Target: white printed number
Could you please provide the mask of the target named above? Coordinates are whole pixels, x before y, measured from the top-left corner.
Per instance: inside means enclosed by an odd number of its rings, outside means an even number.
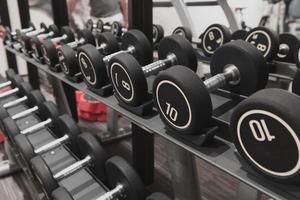
[[[269,142],[276,138],[274,137],[276,136],[272,136],[269,131],[267,126],[265,120],[259,120],[261,121],[256,120],[252,120],[248,122],[250,123],[249,124],[250,128],[253,135],[256,140],[262,142],[266,140],[266,138]]]
[[[129,83],[123,80],[121,82],[123,87],[127,90],[130,91],[131,90],[130,85]],[[115,76],[115,80],[116,80],[117,87],[119,87],[118,80],[118,75],[116,72]]]
[[[214,33],[213,32],[209,32],[209,34],[208,35],[210,40],[214,40],[215,36],[214,38]]]
[[[266,49],[267,48],[266,45],[260,44],[261,43],[257,44],[257,49],[260,51],[264,52]]]
[[[166,103],[167,106],[166,115],[170,117],[171,120],[175,122],[177,119],[178,115],[178,111],[173,107],[172,107],[170,103]]]

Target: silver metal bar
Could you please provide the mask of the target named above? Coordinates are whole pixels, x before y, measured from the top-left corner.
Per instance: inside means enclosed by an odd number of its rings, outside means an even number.
[[[13,101],[11,101],[7,103],[6,102],[3,106],[3,108],[7,108],[6,109],[20,104],[21,103],[25,102],[28,98],[27,96],[23,96],[23,97],[17,99]]]
[[[92,158],[92,157],[88,155],[84,159],[77,162],[76,162],[68,167],[60,171],[53,176],[55,180],[60,181],[60,180],[69,176],[73,174],[89,164],[91,162]]]
[[[52,118],[51,120],[50,118],[46,120],[37,124],[34,124],[36,125],[30,127],[26,129],[21,131],[21,134],[25,135],[28,134],[35,132],[41,129],[42,128],[43,128],[48,124],[52,123]]]
[[[23,111],[12,116],[11,118],[14,120],[16,120],[27,116],[31,114],[37,110],[38,110],[38,106],[35,106],[31,108]]]
[[[12,83],[11,81],[8,81],[0,84],[0,89],[10,86]]]
[[[8,97],[9,96],[18,92],[20,90],[17,88],[13,88],[15,89],[12,89],[8,91],[1,93],[0,94],[0,98]]]
[[[123,199],[125,196],[125,194],[123,194],[124,189],[125,190],[123,185],[119,184],[115,187],[115,188],[107,192],[101,196],[96,199],[97,200],[108,200]]]
[[[47,144],[40,147],[33,151],[37,154],[41,154],[49,151],[59,146],[69,139],[69,136],[68,135],[64,135],[64,136],[53,141]]]

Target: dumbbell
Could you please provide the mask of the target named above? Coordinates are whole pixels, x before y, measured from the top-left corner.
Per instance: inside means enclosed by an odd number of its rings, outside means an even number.
[[[254,170],[269,180],[286,184],[299,184],[300,178],[299,156],[300,148],[300,137],[299,133],[300,127],[299,115],[300,109],[299,110],[300,96],[281,89],[272,88],[259,91],[249,97],[236,106],[231,116],[230,123],[230,131],[232,140],[239,153]]]
[[[58,52],[59,60],[62,67],[62,71],[64,72],[66,76],[70,76],[71,77],[76,75],[77,74],[81,73],[78,57],[78,51],[75,52],[71,47],[64,45],[58,50]],[[103,33],[97,34],[97,42],[98,46],[96,47],[92,44],[88,44],[81,46],[83,50],[84,49],[92,49],[99,52],[99,54],[106,55],[119,51],[119,45],[117,40],[113,34],[109,32],[105,32]]]
[[[268,66],[263,56],[253,45],[241,40],[237,40],[228,43],[218,48],[212,57],[210,67],[212,77],[203,82],[194,72],[186,67],[179,66],[175,66],[158,74],[153,84],[153,90],[154,100],[161,118],[168,128],[182,134],[191,134],[200,133],[209,126],[212,114],[212,103],[209,93],[214,91],[221,87],[228,91],[244,96],[248,96],[257,91],[265,87],[268,80]]]
[[[118,156],[114,156],[106,161],[105,167],[109,183],[111,190],[101,195],[92,199],[103,200],[142,200],[146,197],[145,193],[145,189],[142,181],[135,171],[130,165],[129,163],[122,158]],[[53,200],[63,200],[65,199],[70,200],[74,200],[74,197],[64,187],[60,187],[53,191],[52,196]]]
[[[48,27],[48,33],[40,34],[36,36],[31,37],[31,48],[33,49],[33,53],[32,55],[35,59],[40,61],[43,55],[42,50],[42,45],[44,41],[45,40],[49,38],[56,37],[57,37],[60,35],[60,31],[56,25],[54,24],[53,24]]]
[[[152,59],[152,51],[150,43],[145,35],[141,31],[137,30],[130,30],[123,34],[122,39],[121,50],[111,54],[105,56],[100,54],[96,49],[91,46],[84,45],[78,49],[78,59],[81,71],[84,76],[86,82],[89,87],[98,89],[109,83],[108,72],[105,66],[109,63],[110,59],[117,55],[122,53],[126,53],[133,54],[142,65],[148,64]]]
[[[72,42],[75,40],[74,34],[70,28],[66,26],[65,26],[61,28],[61,34],[63,34],[59,37],[52,38],[50,39],[46,39],[42,45],[42,51],[45,62],[50,68],[54,68],[58,63],[59,65],[59,58],[58,60],[57,49],[61,46],[59,45],[64,44]]]
[[[129,30],[123,26],[120,22],[116,21],[115,21],[111,23],[111,33],[117,37],[121,37],[122,35],[123,34]]]
[[[85,24],[85,28],[93,32],[94,33],[99,33],[103,32],[100,30],[103,28],[99,27],[98,26],[98,25],[102,25],[103,23],[104,22],[98,23],[98,20],[95,24],[92,19],[88,19],[86,23]]]
[[[279,50],[276,55],[275,60],[278,61],[293,63],[296,63],[296,65],[298,68],[300,67],[299,62],[296,61],[300,59],[298,59],[298,55],[297,55],[300,49],[300,48],[297,44],[299,43],[299,39],[294,35],[290,33],[282,33],[280,34],[279,35]]]
[[[56,121],[59,116],[59,113],[56,106],[53,102],[49,101],[45,102],[39,106],[35,106],[26,110],[22,111],[21,112],[5,118],[2,122],[4,129],[5,134],[13,141],[14,141],[14,137],[20,134],[27,135],[31,134],[46,127],[48,127],[54,130],[58,126],[55,126]],[[42,121],[34,125],[23,130],[20,130],[19,128],[16,120],[18,120],[27,116],[34,114],[34,113],[38,113],[39,118],[44,121]]]
[[[22,134],[17,135],[14,139],[15,143],[17,146],[19,151],[25,159],[26,161],[30,161],[34,156],[43,154],[52,150],[62,145],[66,144],[70,147],[73,152],[78,152],[77,144],[76,139],[79,134],[80,134],[80,130],[76,123],[69,115],[66,114],[59,116],[55,124],[57,127],[57,131],[53,133],[59,138],[52,141],[46,144],[41,145],[40,147],[36,148],[32,145],[26,136]]]
[[[193,35],[191,30],[187,27],[183,26],[178,26],[180,27],[175,28],[172,33],[172,35],[179,35],[185,37],[188,41],[192,42],[192,39]]]
[[[153,24],[153,43],[154,45],[159,44],[161,40],[164,36],[164,30],[162,26],[157,24]]]
[[[196,73],[197,67],[197,57],[192,46],[188,40],[181,36],[175,35],[174,35],[163,38],[159,46],[158,52],[159,60],[155,62],[142,67],[136,59],[132,55],[128,54],[120,54],[116,56],[111,59],[109,69],[110,69],[109,73],[115,93],[120,100],[129,105],[134,106],[138,106],[143,103],[147,99],[148,95],[148,86],[146,78],[170,67],[176,65],[183,65],[188,67]]]
[[[245,39],[247,35],[248,31],[247,31],[243,29],[238,29],[240,30],[236,30],[236,31],[232,33],[231,38],[233,40],[239,40],[237,39],[245,40]]]
[[[24,33],[17,31],[17,39],[21,44],[23,53],[30,53],[31,50],[32,52],[31,39],[32,37],[40,34],[47,33],[49,31],[47,26],[43,23],[40,24],[40,29],[36,29],[36,30]]]
[[[17,39],[17,31],[11,32],[11,30],[7,27],[6,26],[7,39],[12,42],[16,41]],[[29,25],[29,27],[27,28],[21,29],[17,29],[19,32],[24,33],[29,32],[35,30],[35,28],[34,24],[30,22]]]
[[[1,89],[5,88],[9,86],[13,87],[18,86],[22,81],[23,83],[23,78],[16,74],[14,70],[10,68],[9,69],[5,71],[6,77],[8,81],[1,83],[0,84],[0,89]]]
[[[58,172],[54,173],[50,169],[40,155],[37,156],[31,159],[31,165],[34,172],[37,178],[43,187],[43,188],[48,196],[51,196],[51,194],[59,185],[57,183],[66,178],[87,167],[89,167],[93,172],[101,181],[106,182],[105,162],[108,158],[105,151],[95,137],[89,133],[81,133],[77,138],[77,143],[82,159],[74,163]]]

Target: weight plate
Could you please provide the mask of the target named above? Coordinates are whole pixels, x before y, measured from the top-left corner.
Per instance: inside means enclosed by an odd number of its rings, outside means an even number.
[[[86,23],[85,24],[85,28],[91,31],[93,31],[94,27],[94,24],[92,19],[88,19]]]
[[[78,144],[81,156],[81,158],[88,156],[88,155],[92,157],[92,163],[93,163],[91,168],[96,176],[102,181],[105,182],[106,178],[105,165],[105,163],[108,157],[105,151],[101,145],[96,137],[89,133],[83,133],[78,136],[77,144]]]
[[[135,48],[134,53],[135,58],[136,58],[141,65],[145,65],[151,62],[152,62],[153,56],[153,54],[151,46],[149,41],[143,32],[133,29],[123,34],[122,38],[122,42],[121,49],[125,50],[129,47],[131,46]]]
[[[40,106],[46,101],[44,96],[43,95],[40,90],[34,90],[27,95],[28,100],[27,101],[27,105],[30,107],[34,107],[35,105]]]
[[[221,46],[230,41],[231,39],[231,33],[229,29],[223,25],[219,24],[212,24],[204,31],[201,44],[201,49],[202,49],[204,54],[208,57],[212,56],[216,49]]]
[[[35,155],[34,148],[25,135],[19,134],[14,137],[14,141],[19,151],[22,155],[26,161],[30,161]]]
[[[71,194],[63,187],[59,187],[53,191],[52,194],[52,199],[55,200],[74,200]]]
[[[11,80],[16,74],[14,70],[11,68],[10,68],[6,70],[5,73],[7,80]]]
[[[123,32],[122,31],[123,26],[120,22],[116,21],[114,21],[111,25],[111,32],[114,36],[119,37],[121,37]]]
[[[164,36],[164,30],[162,26],[157,24],[153,24],[153,44],[158,44]]]
[[[171,33],[174,35],[179,35],[184,37],[189,41],[191,42],[192,40],[192,34],[191,30],[187,27],[180,26],[182,27],[178,27]]]
[[[148,93],[148,88],[147,83],[142,67],[139,63],[134,57],[129,54],[123,53],[115,56],[111,59],[109,64],[110,68],[110,75],[113,87],[116,95],[124,102],[129,105],[133,106],[137,106],[143,103],[147,97]]]
[[[239,30],[238,30],[232,33],[231,39],[234,40],[239,40],[237,39],[245,40],[248,33],[248,31],[241,29]]]
[[[141,179],[127,161],[122,158],[118,156],[115,156],[109,159],[108,159],[105,165],[109,184],[110,188],[111,189],[115,188],[117,185],[122,184],[124,191],[123,195],[127,197],[128,199],[133,200],[138,200],[145,199],[145,195],[146,191],[143,184]]]
[[[57,107],[56,104],[51,101],[46,101],[39,107],[38,114],[39,112],[39,116],[43,121],[49,119],[49,118],[53,120],[54,121],[56,121],[59,116],[59,112]]]
[[[29,53],[31,50],[32,52],[31,41],[31,36],[27,36],[27,34],[25,33],[21,33],[20,38],[20,42],[22,46],[22,48],[26,51],[24,52]]]
[[[279,49],[281,49],[285,48],[286,50],[284,51],[287,51],[282,53],[278,52],[276,55],[276,57],[275,59],[279,61],[287,62],[291,63],[295,63],[295,52],[299,51],[297,45],[299,41],[297,37],[290,33],[283,33],[279,35],[280,42]]]
[[[120,45],[119,47],[118,40],[116,38],[112,33],[108,32],[103,32],[105,33],[97,34],[96,39],[97,37],[97,42],[98,46],[102,46],[100,45],[104,44],[106,45],[104,49],[101,49],[101,54],[106,55],[107,55],[111,54],[120,50]]]
[[[155,79],[153,85],[153,90],[154,100],[161,118],[166,125],[168,129],[170,129],[176,133],[187,134],[198,134],[202,133],[203,129],[209,125],[212,113],[212,103],[207,89],[202,80],[198,77],[196,73],[184,66],[174,66],[164,71],[159,73]]]
[[[81,29],[83,30],[79,30],[78,33],[78,38],[80,39],[82,38],[86,41],[83,43],[87,44],[91,44],[95,46],[96,45],[95,38],[91,31],[87,29]]]
[[[61,42],[65,44],[68,43],[72,42],[76,39],[75,38],[73,31],[67,26],[65,26],[61,28],[61,33],[62,35],[66,35],[67,37],[67,38],[62,40]]]
[[[15,136],[20,134],[20,130],[15,121],[10,117],[8,117],[4,119],[2,123],[3,123],[3,129],[6,136],[12,141]]]
[[[58,187],[58,183],[57,182],[53,177],[53,175],[50,169],[47,165],[47,164],[40,155],[37,156],[31,159],[31,166],[34,172],[34,174],[36,178],[42,186],[42,188],[46,193],[49,197],[53,191]]]
[[[300,126],[299,115],[300,110],[299,106],[300,100],[299,96],[293,94],[281,89],[265,89],[254,94],[239,104],[234,111],[230,123],[230,130],[233,141],[238,151],[242,156],[256,171],[269,179],[279,182],[292,183],[299,183],[300,177],[300,161],[299,154],[300,150],[299,131]]]
[[[300,96],[300,71],[298,71],[294,77],[292,84],[292,92]]]
[[[109,82],[108,76],[106,70],[106,66],[104,62],[103,63],[103,58],[104,56],[100,54],[98,50],[92,45],[88,44],[82,46],[77,50],[78,58],[80,69],[83,75],[84,75],[84,79],[87,85],[93,88],[100,88],[105,85]]]
[[[33,89],[30,84],[29,82],[24,82],[24,81],[19,85],[18,86],[19,89],[18,96],[22,97],[23,96],[28,96]]]
[[[75,51],[71,47],[67,45],[63,45],[62,47],[57,50],[58,58],[59,58],[59,62],[61,66],[61,68],[65,75],[73,77],[74,76],[78,73],[80,72],[80,70],[77,56]]]
[[[180,36],[176,35],[171,35],[173,36],[164,37],[160,43],[158,50],[158,55],[160,60],[166,59],[168,55],[173,54],[176,56],[176,64],[185,66],[196,72],[197,70],[197,57],[193,48],[190,42],[186,39]]]
[[[52,39],[46,39],[42,45],[42,49],[43,57],[47,65],[51,67],[55,67],[55,65],[59,63],[56,47],[51,40]]]
[[[266,59],[267,61],[271,61],[275,58],[279,48],[279,36],[272,30],[265,27],[256,27],[248,32],[245,41],[250,43],[254,45],[263,55]]]
[[[217,49],[212,57],[210,65],[211,72],[212,76],[221,73],[223,73],[226,66],[233,65],[238,68],[240,74],[240,78],[239,83],[235,84],[228,83],[224,88],[237,94],[248,96],[257,91],[265,87],[268,79],[268,66],[265,60],[260,52],[255,48],[251,45],[244,41],[240,40],[237,40],[226,44]]]
[[[60,31],[56,25],[54,24],[50,25],[49,26],[49,32],[52,32],[53,34],[54,35],[50,37],[58,37],[60,35]]]

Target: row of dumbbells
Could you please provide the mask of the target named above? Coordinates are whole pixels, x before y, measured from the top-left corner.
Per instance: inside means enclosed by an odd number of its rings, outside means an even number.
[[[1,89],[12,87],[1,94],[0,99],[1,105],[0,109],[1,117],[0,122],[1,128],[13,147],[21,158],[27,168],[41,185],[47,196],[52,199],[76,199],[80,196],[86,199],[145,199],[147,194],[142,182],[134,170],[125,160],[120,157],[116,156],[109,158],[101,145],[93,135],[88,133],[81,133],[75,121],[67,114],[60,115],[55,104],[50,101],[46,101],[42,94],[37,90],[32,90],[31,86],[11,70],[6,71],[8,81],[0,85]],[[169,199],[161,193],[155,193],[146,198],[149,199]],[[80,188],[80,192],[75,190]],[[97,183],[97,179],[101,181]]]

